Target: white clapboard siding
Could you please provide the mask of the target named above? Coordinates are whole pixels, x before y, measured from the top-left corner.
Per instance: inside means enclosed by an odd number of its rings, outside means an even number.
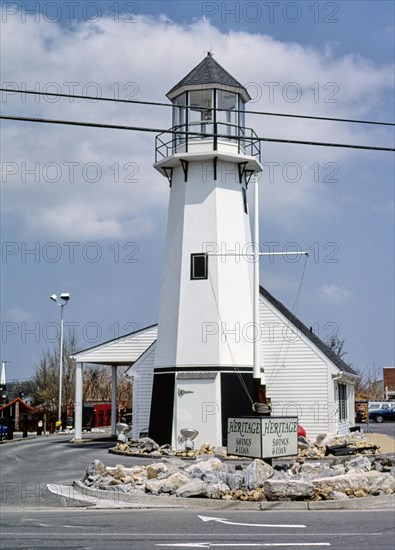
[[[330,398],[328,385],[332,383],[329,374],[328,362],[320,351],[300,332],[291,327],[289,320],[261,295],[260,300],[260,332],[262,340],[261,353],[262,364],[264,368],[267,388],[267,395],[272,399],[273,415],[298,415],[300,424],[304,427],[309,437],[314,437],[320,433],[326,433],[332,428],[337,416],[336,403]]]
[[[156,343],[155,341],[127,372],[128,376],[133,378],[133,395],[132,438],[138,438],[142,432],[147,432],[149,425],[151,404],[153,380],[153,376],[155,360]]]
[[[119,365],[132,365],[147,349],[156,339],[157,335],[157,325],[153,325],[124,336],[99,345],[86,350],[80,351],[73,356],[77,362],[98,364]]]

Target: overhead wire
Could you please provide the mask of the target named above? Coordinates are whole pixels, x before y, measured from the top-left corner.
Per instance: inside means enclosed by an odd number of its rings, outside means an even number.
[[[212,137],[221,138],[229,140],[229,135],[225,134],[215,134],[203,132],[196,132],[177,130],[158,128],[153,128],[112,124],[95,123],[91,122],[62,120],[15,116],[13,115],[0,115],[0,119],[27,122],[67,125],[73,126],[88,127],[104,129],[113,129],[144,132],[159,133],[178,135],[183,135],[205,137]],[[391,152],[395,152],[395,148],[365,145],[319,142],[300,140],[295,140],[276,138],[268,138],[256,136],[257,137],[244,139],[245,141],[262,142],[283,143],[304,145],[339,148],[345,148],[363,150],[369,150]],[[242,137],[235,137],[235,139],[243,140]]]
[[[144,100],[139,100],[92,96],[75,94],[68,94],[57,92],[42,92],[31,90],[21,90],[6,88],[0,88],[1,92],[24,94],[74,99],[83,99],[91,101],[97,101],[123,103],[129,104],[144,105],[167,107],[174,107],[174,104],[170,103],[159,102]],[[261,111],[232,109],[232,112],[242,112],[246,114],[250,114],[279,117],[298,118],[316,120],[373,125],[395,126],[395,122],[376,121],[356,119],[329,117],[306,115],[287,113],[277,113]],[[229,109],[221,108],[211,108],[210,111],[229,111]],[[188,106],[178,106],[186,108]]]

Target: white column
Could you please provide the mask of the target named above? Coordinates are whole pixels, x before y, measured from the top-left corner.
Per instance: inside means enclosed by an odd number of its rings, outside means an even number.
[[[258,179],[256,174],[254,174],[254,229],[253,233],[255,252],[253,276],[253,322],[256,329],[256,335],[253,344],[253,379],[261,379],[261,384],[265,385],[265,374],[261,373],[260,362],[261,341],[257,336],[260,324],[259,275],[260,242],[259,235],[259,194]]]
[[[78,440],[82,439],[82,424],[83,402],[83,363],[76,363],[75,384],[75,411],[74,409],[75,417],[75,439]]]
[[[114,436],[116,435],[116,428],[117,402],[117,366],[112,366],[112,371],[111,406],[111,435]]]

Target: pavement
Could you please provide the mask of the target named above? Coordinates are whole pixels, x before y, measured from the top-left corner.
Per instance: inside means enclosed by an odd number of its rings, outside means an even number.
[[[365,432],[364,435],[369,442],[373,445],[377,445],[381,454],[395,453],[395,439],[389,436],[384,434],[374,433],[369,433]]]

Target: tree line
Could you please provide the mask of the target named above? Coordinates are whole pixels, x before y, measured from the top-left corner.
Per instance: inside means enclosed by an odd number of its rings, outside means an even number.
[[[43,352],[42,356],[37,365],[32,379],[18,384],[18,392],[30,397],[31,405],[46,415],[47,419],[56,418],[59,410],[59,381],[60,345]],[[83,396],[84,402],[104,402],[111,401],[111,373],[109,367],[97,365],[84,366],[83,377]],[[75,362],[71,355],[78,349],[77,337],[71,333],[64,341],[63,356],[62,399],[62,416],[65,416],[70,404],[73,405],[75,397]],[[117,382],[117,401],[127,404],[127,408],[132,408],[132,382],[126,378],[125,373],[128,367],[119,367]]]

